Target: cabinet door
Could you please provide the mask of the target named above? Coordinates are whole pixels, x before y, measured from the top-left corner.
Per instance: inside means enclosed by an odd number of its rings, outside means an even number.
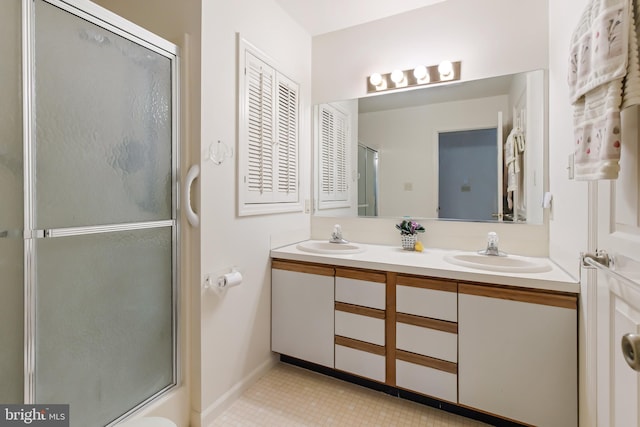
[[[567,427],[577,425],[577,320],[576,297],[460,284],[459,291],[459,356],[458,363],[459,403],[484,411],[533,425]]]
[[[328,367],[334,368],[334,280],[332,268],[315,267],[318,274],[272,268],[272,351]],[[304,265],[293,265],[292,269],[299,266],[304,271]],[[282,267],[291,267],[287,263],[283,263]],[[278,265],[274,260],[274,267]]]

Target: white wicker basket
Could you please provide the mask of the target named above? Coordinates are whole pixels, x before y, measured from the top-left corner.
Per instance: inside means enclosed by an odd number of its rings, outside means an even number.
[[[415,245],[418,239],[418,235],[417,234],[409,235],[411,234],[407,234],[405,235],[401,235],[402,248],[406,250],[413,250],[415,249]]]

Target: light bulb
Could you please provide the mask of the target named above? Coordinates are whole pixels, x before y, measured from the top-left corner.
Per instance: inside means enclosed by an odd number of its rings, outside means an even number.
[[[449,61],[442,61],[439,65],[438,67],[438,71],[441,77],[441,78],[445,78],[452,77],[453,68],[453,64]]]
[[[369,78],[369,82],[375,87],[379,86],[382,82],[382,77],[380,73],[373,73]]]
[[[419,65],[413,70],[413,74],[416,79],[417,80],[422,83],[428,83],[429,81],[429,76],[427,70],[427,68],[423,65]]]
[[[394,83],[399,84],[404,80],[405,76],[404,77],[404,73],[402,70],[396,69],[391,74],[391,79]]]

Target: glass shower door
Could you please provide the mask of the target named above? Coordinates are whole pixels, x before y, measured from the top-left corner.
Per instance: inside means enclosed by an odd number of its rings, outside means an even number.
[[[24,246],[23,241],[24,206],[23,163],[23,150],[21,76],[22,71],[21,62],[21,0],[3,1],[0,17],[0,51],[3,55],[0,65],[0,127],[2,134],[0,138],[0,294],[0,340],[2,350],[0,352],[0,403],[21,403],[23,399],[24,366],[23,287],[24,276],[23,259]]]
[[[35,261],[33,288],[35,336],[33,344],[35,367],[32,396],[36,403],[70,403],[71,426],[99,426],[108,424],[133,408],[176,383],[175,307],[176,283],[176,213],[175,190],[176,170],[172,72],[175,66],[173,56],[54,0],[35,0],[34,13],[34,134],[32,217]]]

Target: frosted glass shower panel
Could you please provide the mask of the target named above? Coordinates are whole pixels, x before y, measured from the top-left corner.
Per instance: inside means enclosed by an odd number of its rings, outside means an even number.
[[[23,144],[22,121],[21,71],[21,0],[7,0],[2,2],[2,13],[0,13],[0,51],[2,55],[0,62],[0,156],[0,339],[1,346],[0,357],[0,403],[21,403],[23,398],[24,365],[23,358],[24,339],[23,334],[23,282],[24,278],[23,259],[24,248],[22,231],[24,222],[23,209]]]
[[[71,427],[104,425],[174,382],[173,352],[172,259],[171,228],[153,229],[45,239],[38,240],[37,303],[36,374],[36,402],[41,403],[69,403],[71,407]]]
[[[0,290],[2,294],[0,301],[0,403],[22,403],[23,397],[24,367],[23,355],[24,341],[24,327],[23,264],[23,239],[7,238],[0,238]]]
[[[0,238],[8,236],[4,233],[10,230],[22,230],[24,221],[23,212],[23,151],[21,77],[21,4],[19,0],[10,0],[2,3],[2,12],[0,16],[0,51],[2,55],[0,62],[0,125],[1,134],[0,141]]]
[[[171,191],[172,159],[171,60],[158,53],[41,1],[36,1],[35,72],[36,96],[36,223],[38,228],[56,228],[171,219],[172,209]]]

